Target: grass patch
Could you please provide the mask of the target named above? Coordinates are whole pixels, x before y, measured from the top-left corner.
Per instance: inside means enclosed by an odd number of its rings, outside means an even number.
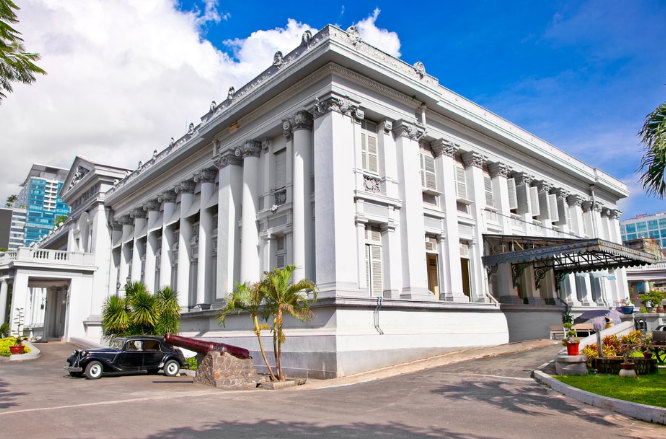
[[[660,368],[657,374],[641,375],[636,378],[623,378],[616,375],[601,374],[597,375],[567,376],[554,376],[554,378],[566,384],[595,394],[632,402],[662,407],[666,408],[666,370]]]

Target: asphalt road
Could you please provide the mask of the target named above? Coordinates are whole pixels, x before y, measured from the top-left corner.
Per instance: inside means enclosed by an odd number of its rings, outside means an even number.
[[[190,377],[169,378],[162,375],[111,377],[93,381],[68,377],[63,368],[65,359],[72,349],[71,344],[41,344],[42,358],[26,362],[0,362],[0,436],[23,438],[237,438],[352,438],[379,437],[387,439],[402,438],[508,438],[615,437],[666,438],[666,427],[649,424],[570,400],[529,379],[530,371],[553,357],[559,347],[551,346],[522,353],[462,362],[418,372],[353,384],[332,380],[285,390],[229,392],[193,384]]]

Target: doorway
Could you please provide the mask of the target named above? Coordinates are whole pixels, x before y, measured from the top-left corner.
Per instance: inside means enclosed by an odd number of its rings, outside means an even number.
[[[438,255],[436,254],[426,253],[427,266],[428,290],[434,294],[435,300],[439,300],[439,287],[438,264]]]

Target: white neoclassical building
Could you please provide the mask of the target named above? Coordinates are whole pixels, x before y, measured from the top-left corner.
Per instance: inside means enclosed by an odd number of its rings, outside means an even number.
[[[70,219],[33,249],[23,249],[0,260],[0,300],[13,290],[9,313],[19,306],[29,310],[46,295],[46,304],[30,323],[47,337],[100,340],[101,303],[110,295],[122,295],[125,282],[142,280],[153,291],[168,284],[180,293],[183,335],[221,340],[257,350],[248,316],[230,318],[223,329],[216,321],[219,309],[236,282],[259,280],[263,272],[289,263],[298,266],[295,278],[311,277],[320,289],[313,322],[289,324],[284,357],[289,373],[323,377],[340,376],[440,352],[451,347],[488,345],[548,336],[548,326],[559,322],[564,301],[577,312],[594,307],[611,307],[628,296],[624,267],[650,262],[650,257],[621,246],[616,201],[628,195],[627,186],[440,85],[419,62],[412,66],[363,42],[356,30],[328,26],[314,35],[306,31],[299,47],[287,54],[276,53],[269,68],[238,90],[231,89],[223,103],[211,103],[209,111],[183,135],[130,172],[76,157],[61,196],[72,208]],[[75,276],[70,274],[73,258],[82,258]],[[50,272],[21,268],[52,264]]]

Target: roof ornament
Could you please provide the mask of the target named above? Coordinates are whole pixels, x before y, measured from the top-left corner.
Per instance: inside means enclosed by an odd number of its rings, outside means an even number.
[[[234,99],[235,91],[235,89],[232,85],[228,90],[228,94],[227,99],[230,101]]]
[[[273,66],[278,67],[278,68],[282,66],[284,62],[284,60],[283,55],[281,51],[276,51],[274,55]]]
[[[350,26],[346,31],[353,45],[355,45],[359,43],[362,39],[360,34],[356,26]]]
[[[169,142],[169,146],[173,146],[175,142],[175,139],[172,137],[171,137]]]
[[[312,33],[310,30],[306,30],[303,34],[302,36],[301,45],[304,46],[308,46],[312,39]]]
[[[188,134],[190,134],[194,132],[194,123],[190,123],[188,127]]]
[[[215,100],[213,100],[212,102],[211,100],[210,107],[210,112],[213,112],[215,109],[217,105]]]
[[[413,65],[414,69],[418,75],[422,78],[424,77],[426,72],[425,69],[423,62],[419,61],[418,61]]]

